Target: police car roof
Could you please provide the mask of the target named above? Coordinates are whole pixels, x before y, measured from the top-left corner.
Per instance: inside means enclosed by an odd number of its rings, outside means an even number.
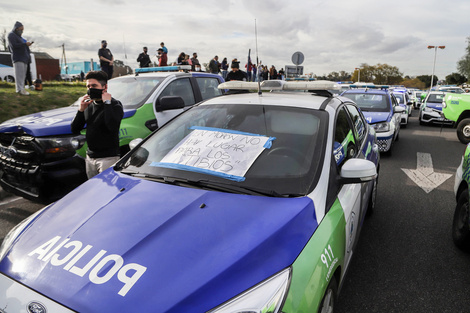
[[[314,95],[307,92],[270,92],[268,93],[264,93],[260,95],[256,93],[248,93],[227,95],[213,98],[201,103],[201,105],[211,105],[218,104],[237,105],[241,104],[256,105],[283,106],[293,107],[306,108],[317,110],[319,110],[328,105],[341,103],[336,97],[329,97]],[[330,98],[333,101],[329,101]]]

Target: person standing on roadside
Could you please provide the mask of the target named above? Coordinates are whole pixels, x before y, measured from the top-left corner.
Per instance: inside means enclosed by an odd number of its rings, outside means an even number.
[[[168,50],[165,45],[164,42],[161,42],[160,45],[162,50],[164,54],[168,54]]]
[[[149,67],[151,62],[150,60],[150,56],[147,53],[148,50],[147,47],[143,47],[143,52],[139,54],[138,59],[137,57],[137,62],[141,63],[140,64],[140,68]]]
[[[123,116],[123,108],[121,102],[113,98],[107,91],[107,86],[108,75],[103,71],[90,71],[86,75],[87,94],[80,101],[79,108],[71,124],[71,129],[74,134],[79,134],[86,124],[86,139],[88,146],[86,154],[86,169],[87,177],[91,178],[108,168],[120,159],[120,154],[119,139],[120,125]]]
[[[211,59],[209,63],[209,67],[210,73],[217,74],[219,73],[220,69],[220,65],[218,61],[218,57],[217,55],[212,59]]]
[[[226,77],[227,77],[229,64],[227,59],[225,56],[221,64],[222,76],[224,79],[225,81]]]
[[[227,74],[226,81],[238,80],[239,81],[247,81],[247,74],[243,71],[239,69],[239,62],[237,59],[233,59],[235,60],[232,60],[231,67],[232,71]]]
[[[100,64],[101,70],[105,72],[108,76],[109,79],[111,79],[113,74],[113,66],[114,58],[111,52],[107,47],[107,42],[106,40],[102,40],[101,44],[101,48],[99,49],[98,54],[100,60]]]
[[[190,60],[191,60],[192,71],[200,71],[200,67],[201,68],[199,60],[198,61],[198,56],[196,52],[195,53],[194,51],[193,56]]]
[[[167,66],[167,54],[163,52],[163,50],[164,49],[160,48],[156,51],[158,51],[157,58],[158,56],[158,66]]]
[[[31,61],[30,49],[28,48],[34,43],[23,40],[22,36],[24,29],[23,23],[17,21],[8,36],[9,48],[13,65],[15,72],[15,78],[16,92],[22,95],[30,95],[25,89],[25,81],[27,70],[28,65]]]

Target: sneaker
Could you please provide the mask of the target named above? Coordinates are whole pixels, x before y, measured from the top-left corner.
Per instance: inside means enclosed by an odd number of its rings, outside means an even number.
[[[30,90],[35,90],[35,86],[33,85],[31,85],[30,88]]]
[[[23,90],[19,92],[19,94],[23,95],[27,95],[26,96],[31,94],[25,90]]]
[[[29,89],[29,86],[27,85],[25,85],[25,89]]]

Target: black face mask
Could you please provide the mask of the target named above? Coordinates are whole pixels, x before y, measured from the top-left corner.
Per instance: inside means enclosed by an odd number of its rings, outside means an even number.
[[[91,97],[89,98],[95,101],[101,101],[102,99],[102,97],[103,89],[91,88],[89,88],[87,92],[87,94]]]

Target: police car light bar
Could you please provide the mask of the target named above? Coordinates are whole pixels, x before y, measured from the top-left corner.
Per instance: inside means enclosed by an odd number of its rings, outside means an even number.
[[[336,83],[329,81],[294,81],[272,80],[266,80],[260,83],[260,89],[263,90],[330,90],[341,90],[341,87]],[[229,81],[223,83],[218,86],[219,89],[242,90],[258,90],[258,82]]]
[[[136,68],[135,71],[136,74],[141,73],[160,72],[178,71],[182,70],[183,71],[190,71],[191,69],[191,65],[177,65],[175,66],[170,66],[154,67],[140,68]]]

